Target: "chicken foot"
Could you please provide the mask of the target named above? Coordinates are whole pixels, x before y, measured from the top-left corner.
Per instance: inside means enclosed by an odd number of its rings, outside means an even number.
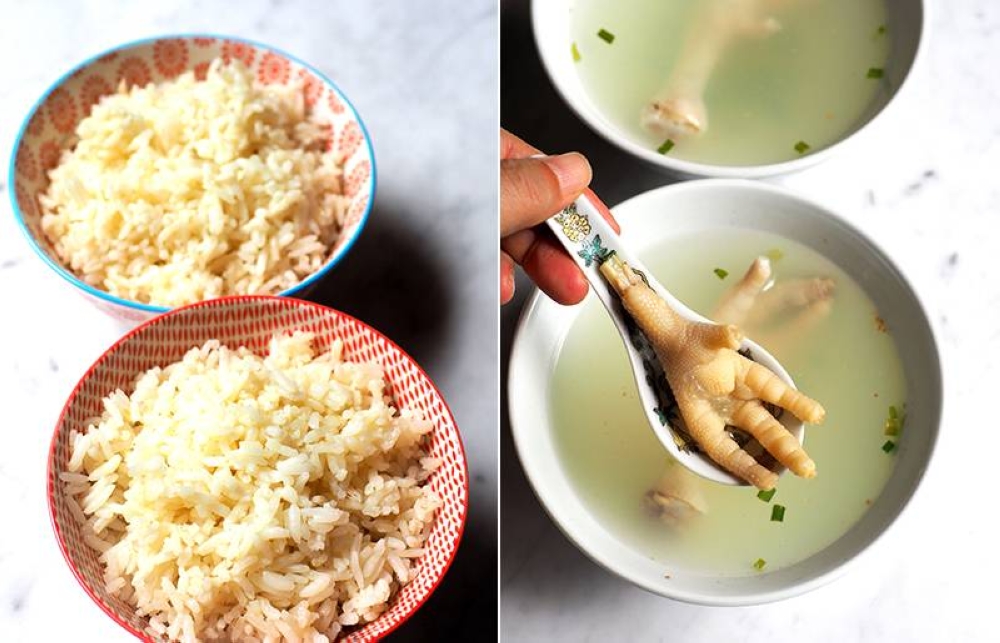
[[[765,257],[757,257],[744,275],[721,299],[712,317],[717,323],[728,324],[742,324],[756,304],[760,294],[771,280],[772,272],[769,260]]]
[[[787,279],[760,293],[746,318],[747,326],[759,326],[786,314],[798,312],[818,303],[831,300],[836,287],[835,281],[828,277],[813,277],[810,278]]]
[[[796,438],[765,409],[764,402],[787,410],[803,421],[814,424],[822,422],[825,412],[820,404],[790,386],[765,367],[738,354],[743,335],[736,326],[691,321],[678,314],[615,254],[601,265],[601,272],[618,294],[625,308],[647,337],[664,371],[690,435],[708,457],[727,470],[761,489],[772,489],[777,481],[777,475],[759,463],[735,442],[726,429],[727,424],[746,431],[782,464],[798,476],[815,477],[816,467]]]
[[[739,282],[723,295],[712,317],[716,322],[740,325],[752,329],[752,333],[759,343],[777,350],[781,347],[794,346],[803,340],[816,325],[828,316],[831,311],[836,284],[832,278],[822,277],[791,279],[773,283],[770,262],[766,257],[757,257]],[[779,329],[768,332],[764,328],[779,319]]]
[[[672,527],[676,527],[686,523],[697,516],[707,513],[708,507],[697,476],[675,462],[671,462],[654,487],[647,492],[644,498],[647,510],[653,515]]]
[[[692,19],[680,53],[669,78],[663,87],[641,111],[640,121],[643,128],[662,137],[677,139],[702,133],[708,126],[708,116],[703,97],[707,85],[725,51],[738,40],[745,38],[765,38],[781,30],[781,24],[769,13],[797,0],[701,0],[693,9],[696,13]]]

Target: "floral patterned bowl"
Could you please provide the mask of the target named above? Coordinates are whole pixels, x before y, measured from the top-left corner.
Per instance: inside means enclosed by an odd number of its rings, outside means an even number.
[[[370,138],[357,112],[335,84],[310,65],[269,46],[232,37],[181,35],[154,38],[125,44],[87,60],[56,81],[29,112],[14,144],[8,179],[13,211],[19,224],[37,255],[96,305],[118,319],[132,323],[144,321],[169,309],[119,298],[83,282],[64,266],[40,226],[39,196],[47,189],[48,171],[57,164],[63,149],[72,145],[74,129],[101,97],[114,91],[122,80],[129,86],[169,80],[190,69],[203,76],[213,59],[238,60],[248,66],[260,82],[282,84],[300,80],[304,83],[306,105],[331,126],[330,146],[344,162],[345,192],[350,199],[347,219],[324,267],[280,295],[302,294],[344,257],[362,231],[373,203],[375,188],[375,162]]]
[[[48,461],[47,492],[50,515],[56,539],[69,566],[84,590],[109,617],[141,640],[152,641],[145,618],[138,616],[132,606],[105,591],[103,568],[96,551],[85,543],[83,532],[70,511],[59,474],[66,470],[71,452],[70,431],[85,431],[90,419],[100,414],[102,398],[117,388],[130,393],[136,377],[154,366],[165,366],[180,359],[188,349],[214,338],[233,348],[242,345],[261,354],[266,351],[269,339],[276,333],[306,331],[314,333],[314,346],[321,351],[336,339],[342,340],[345,359],[380,362],[397,408],[416,410],[434,424],[428,447],[429,455],[443,462],[427,481],[433,491],[443,500],[411,581],[395,593],[386,612],[369,624],[346,632],[345,642],[375,641],[400,625],[426,601],[439,584],[457,551],[466,519],[468,504],[468,473],[459,430],[441,394],[421,368],[393,342],[365,324],[349,316],[323,306],[291,298],[264,296],[239,296],[212,300],[177,308],[135,328],[106,351],[82,377],[64,407],[54,431]]]

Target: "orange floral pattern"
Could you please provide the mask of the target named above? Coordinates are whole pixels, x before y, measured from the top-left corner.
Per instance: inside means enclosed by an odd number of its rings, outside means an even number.
[[[30,195],[24,184],[18,181],[15,185],[15,195],[19,208],[26,217],[37,217],[37,210],[34,197]]]
[[[248,67],[252,67],[255,56],[255,51],[249,44],[236,41],[226,41],[223,45],[222,54],[223,60],[228,63],[235,59],[238,60]]]
[[[165,77],[174,78],[186,70],[188,62],[188,48],[183,40],[161,40],[156,42],[153,47],[153,58],[156,69]]]
[[[352,157],[359,148],[363,140],[363,136],[360,128],[356,121],[349,121],[342,130],[339,136],[336,149],[339,159],[343,162]]]
[[[317,104],[323,92],[323,84],[311,73],[307,69],[302,68],[299,75],[302,81],[304,99],[307,106],[311,108]]]
[[[330,110],[335,114],[342,114],[345,110],[345,106],[335,92],[329,91],[327,100]]]
[[[149,66],[141,59],[137,57],[127,57],[120,63],[118,76],[119,80],[124,82],[127,87],[137,86],[144,87],[152,81],[152,75]]]
[[[77,117],[77,113],[74,101],[72,95],[63,87],[58,87],[52,91],[46,102],[51,121],[54,127],[59,131],[63,133],[69,133],[73,131],[76,125]]]
[[[41,144],[38,149],[38,153],[39,163],[42,171],[46,173],[58,164],[61,154],[60,148],[56,142],[52,140],[48,140]]]
[[[84,80],[79,92],[80,103],[83,110],[88,113],[92,106],[96,104],[105,95],[111,94],[113,90],[111,84],[107,82],[104,78],[98,75],[93,75],[88,77]]]
[[[210,66],[210,61],[205,61],[196,65],[193,69],[195,76],[197,80],[205,80],[207,76],[208,70]]]
[[[38,168],[33,155],[29,149],[25,146],[20,146],[17,152],[15,162],[17,173],[29,181],[35,181],[38,175]]]
[[[365,160],[360,163],[348,174],[344,188],[344,193],[351,198],[356,197],[361,187],[369,180],[371,168],[369,160]]]
[[[265,84],[284,84],[288,83],[290,66],[288,60],[272,52],[266,52],[259,63],[257,77],[258,81]]]
[[[37,138],[41,136],[44,131],[45,126],[44,119],[42,112],[39,109],[32,117],[25,129],[25,137]]]

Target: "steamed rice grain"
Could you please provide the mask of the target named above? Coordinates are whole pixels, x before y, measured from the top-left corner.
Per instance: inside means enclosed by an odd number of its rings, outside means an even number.
[[[49,174],[50,187],[40,199],[42,228],[62,262],[87,283],[117,296],[148,304],[175,306],[226,295],[276,293],[291,287],[323,266],[337,240],[348,202],[342,191],[342,161],[326,148],[327,130],[307,112],[302,84],[259,85],[245,65],[215,60],[202,81],[189,71],[172,81],[127,89],[103,98],[77,126],[74,144]]]
[[[384,376],[378,364],[342,361],[338,342],[323,354],[314,354],[309,333],[272,338],[269,355],[262,358],[243,348],[232,350],[213,340],[188,352],[179,362],[141,374],[130,396],[118,390],[105,398],[105,412],[82,433],[73,435],[69,470],[60,476],[71,499],[71,511],[84,525],[84,538],[104,562],[106,589],[132,602],[150,621],[150,631],[181,641],[329,640],[337,637],[343,627],[369,622],[383,613],[396,590],[411,579],[440,501],[424,483],[436,464],[421,447],[432,425],[412,412],[395,410],[386,394]]]

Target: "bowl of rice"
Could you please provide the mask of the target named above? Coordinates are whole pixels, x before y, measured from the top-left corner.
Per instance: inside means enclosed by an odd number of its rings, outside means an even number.
[[[375,197],[375,161],[369,136],[357,112],[335,84],[310,65],[272,47],[232,37],[207,35],[160,37],[126,44],[91,58],[59,78],[30,110],[13,146],[8,179],[13,213],[38,257],[104,311],[129,322],[143,321],[172,308],[221,296],[256,294],[301,295],[344,257],[362,231]]]
[[[419,366],[394,343],[356,319],[317,304],[275,296],[237,296],[182,306],[138,326],[111,347],[84,375],[68,399],[55,428],[48,461],[47,489],[51,520],[62,554],[84,590],[104,612],[136,637],[149,641],[370,641],[392,631],[418,609],[439,584],[457,550],[467,514],[468,472],[458,428],[440,393]]]

